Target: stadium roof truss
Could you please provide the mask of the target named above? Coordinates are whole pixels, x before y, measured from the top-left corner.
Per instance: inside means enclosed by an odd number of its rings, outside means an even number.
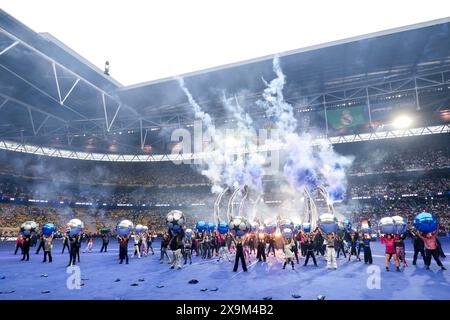
[[[164,161],[190,159],[206,155],[152,155],[142,154],[145,145],[154,143],[161,139],[157,132],[162,128],[190,127],[195,120],[183,93],[174,79],[166,79],[125,87],[105,74],[51,35],[44,33],[36,33],[0,9],[0,148],[4,149],[66,158],[107,161]],[[340,103],[351,103],[356,100],[365,100],[370,110],[371,102],[379,97],[404,93],[415,95],[415,107],[420,110],[419,91],[430,88],[450,87],[450,17],[438,20],[279,54],[288,81],[285,94],[286,100],[293,105],[296,112],[305,112],[309,110],[326,110]],[[201,106],[212,115],[219,114],[218,122],[227,120],[221,101],[221,96],[204,89],[210,86],[224,88],[228,92],[237,94],[249,83],[253,84],[241,98],[249,102],[247,112],[254,117],[262,116],[264,112],[253,103],[260,98],[265,85],[259,79],[273,79],[272,56],[252,60],[184,75],[186,83]],[[107,142],[111,134],[127,130],[137,131],[137,140],[122,154],[86,152],[71,144],[75,137],[94,136]],[[410,129],[415,131],[384,131],[387,139],[396,135],[403,136],[448,132],[448,126],[430,126],[421,124],[422,128]],[[381,132],[374,132],[326,138],[333,143],[374,140],[382,136]],[[52,147],[51,137],[65,136],[64,146]],[[398,42],[404,42],[404,46],[398,47]],[[327,121],[325,134],[329,134]]]
[[[194,160],[203,159],[214,157],[214,152],[181,153],[154,155],[116,154],[84,152],[24,144],[7,141],[0,141],[0,149],[17,152],[46,156],[70,159],[99,161],[120,162],[158,162],[169,161],[189,163]],[[450,125],[444,125],[416,128],[388,130],[377,132],[357,134],[333,137],[319,138],[313,140],[312,144],[317,145],[325,141],[332,144],[346,143],[377,140],[438,134],[450,133]],[[284,150],[287,146],[283,143],[272,143],[258,146],[251,148],[242,148],[230,150],[230,154],[240,155],[238,154],[261,153],[272,151]]]

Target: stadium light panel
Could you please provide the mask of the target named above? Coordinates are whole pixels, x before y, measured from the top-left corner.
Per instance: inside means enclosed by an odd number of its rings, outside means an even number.
[[[399,128],[407,128],[411,126],[413,121],[411,117],[404,115],[400,116],[398,116],[398,117],[394,119],[393,123],[392,123],[394,127]]]

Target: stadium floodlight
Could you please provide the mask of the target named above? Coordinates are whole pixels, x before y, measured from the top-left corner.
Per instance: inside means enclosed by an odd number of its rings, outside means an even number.
[[[392,123],[393,126],[397,128],[406,128],[410,127],[413,121],[411,117],[405,115],[401,115],[394,119],[394,120]]]

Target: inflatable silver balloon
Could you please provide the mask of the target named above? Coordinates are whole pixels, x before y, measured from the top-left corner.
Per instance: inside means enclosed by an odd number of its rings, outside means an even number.
[[[239,216],[234,216],[229,223],[229,229],[231,233],[235,236],[241,237],[242,236],[249,231],[251,227],[248,221],[243,217]]]
[[[185,230],[185,236],[187,240],[190,240],[192,237],[193,233],[192,229],[189,228]]]
[[[311,225],[310,223],[306,223],[306,222],[302,224],[302,227],[303,231],[309,233],[307,232],[311,232]]]
[[[269,218],[269,219],[264,220],[265,232],[270,233],[274,233],[276,230],[277,226],[276,222]]]
[[[38,227],[37,223],[33,221],[26,221],[21,225],[20,230],[23,234],[27,236],[31,234],[33,232],[35,232]]]
[[[292,229],[290,228],[284,228],[282,232],[282,233],[285,238],[286,239],[290,239],[292,236]]]
[[[318,225],[321,230],[326,233],[329,233],[336,232],[338,228],[337,218],[332,214],[328,213],[326,213],[319,216]]]
[[[289,219],[281,219],[278,224],[279,228],[282,230],[284,230],[286,228],[293,229],[293,224],[291,220]]]
[[[72,219],[67,223],[66,228],[66,230],[70,236],[78,235],[79,233],[83,232],[84,228],[84,224],[81,220],[77,219]]]
[[[144,226],[142,224],[138,224],[134,229],[134,231],[139,234],[146,232],[145,231]]]
[[[251,229],[252,232],[254,232],[258,230],[260,226],[259,225],[257,222],[252,221],[250,222],[249,222]]]
[[[398,234],[403,234],[407,232],[407,224],[406,219],[400,216],[393,216],[392,219],[394,220],[396,232]]]
[[[123,220],[117,224],[116,229],[116,233],[122,236],[128,236],[132,231],[134,227],[133,223],[129,220]]]
[[[389,233],[396,233],[396,229],[395,222],[391,217],[383,217],[379,222],[379,224],[380,232],[384,234]]]
[[[173,231],[174,232],[181,232],[186,220],[184,215],[182,211],[178,210],[172,210],[167,214],[166,219],[166,224],[169,230]]]

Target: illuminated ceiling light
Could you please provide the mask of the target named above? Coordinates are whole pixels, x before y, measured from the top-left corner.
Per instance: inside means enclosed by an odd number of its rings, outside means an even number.
[[[411,117],[405,115],[401,115],[394,119],[394,120],[392,123],[393,126],[397,128],[407,128],[411,126],[413,121]]]

